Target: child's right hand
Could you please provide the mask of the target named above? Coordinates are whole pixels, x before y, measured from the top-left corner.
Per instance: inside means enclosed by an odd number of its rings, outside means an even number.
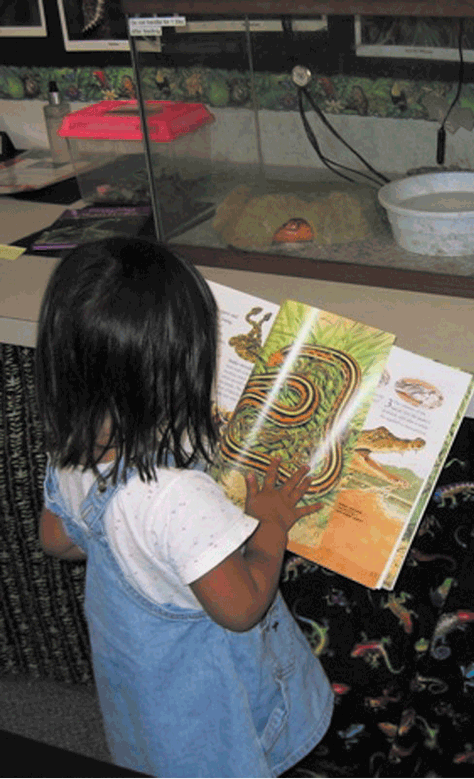
[[[238,549],[212,570],[190,585],[194,593],[208,614],[222,626],[238,632],[248,630],[260,621],[275,598],[289,531],[298,519],[317,510],[321,504],[315,504],[297,508],[299,502],[311,484],[311,477],[307,476],[309,469],[305,467],[300,468],[280,486],[276,486],[279,460],[272,460],[265,475],[263,484],[260,489],[253,473],[247,477],[247,488],[246,513],[260,520],[259,525],[242,548]]]
[[[311,485],[312,477],[307,475],[309,471],[308,466],[302,466],[280,486],[276,485],[280,459],[272,459],[267,470],[262,487],[260,489],[255,476],[252,472],[246,476],[247,493],[245,513],[262,521],[278,522],[287,532],[303,516],[308,515],[321,508],[321,502],[297,508],[297,505]]]

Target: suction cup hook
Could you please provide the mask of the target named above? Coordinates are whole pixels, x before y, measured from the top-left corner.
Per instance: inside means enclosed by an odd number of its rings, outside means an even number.
[[[305,66],[297,65],[292,70],[291,75],[293,83],[299,88],[303,88],[307,86],[311,79],[312,75],[310,69]]]
[[[0,162],[6,161],[15,157],[18,153],[9,137],[7,133],[1,130],[0,135]]]

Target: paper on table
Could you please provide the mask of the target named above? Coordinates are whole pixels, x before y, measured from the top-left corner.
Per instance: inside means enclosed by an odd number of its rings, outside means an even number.
[[[0,260],[5,260],[14,261],[22,254],[27,250],[22,247],[0,244]]]
[[[46,149],[30,149],[9,160],[0,163],[0,195],[14,194],[43,188],[75,176],[77,172],[93,168],[97,164],[87,160],[77,162],[76,167],[71,163],[64,163],[60,165],[54,165],[50,151]]]

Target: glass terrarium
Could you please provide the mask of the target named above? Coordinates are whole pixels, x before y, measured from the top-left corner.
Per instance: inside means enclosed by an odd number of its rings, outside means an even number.
[[[334,19],[287,0],[272,0],[259,15],[251,2],[163,2],[159,0],[121,0],[127,18],[136,103],[141,126],[149,191],[158,238],[173,244],[195,261],[298,275],[349,280],[381,286],[389,285],[459,294],[459,283],[448,284],[447,277],[471,275],[472,257],[446,258],[416,255],[396,244],[386,213],[377,196],[381,187],[412,172],[408,169],[423,161],[417,145],[403,140],[408,124],[401,122],[399,92],[388,90],[383,117],[369,110],[368,88],[372,105],[381,100],[376,79],[355,79],[345,74],[340,53],[334,46]],[[173,142],[163,142],[154,131],[155,114],[171,103],[183,111],[191,106],[207,117],[200,127],[186,128]],[[395,274],[406,270],[425,273],[422,281]],[[319,10],[323,6],[315,2],[310,9]],[[410,159],[413,148],[419,156]],[[361,268],[371,266],[369,275]]]
[[[342,153],[341,165],[324,165],[318,152],[318,147],[305,113],[311,105],[311,71],[302,64],[328,25],[324,15],[288,18],[239,14],[214,17],[175,13],[177,3],[167,13],[128,15],[130,42],[141,119],[143,126],[151,193],[159,236],[184,245],[286,254],[303,257],[320,256],[321,247],[366,238],[385,228],[382,209],[378,206],[375,187],[382,182],[370,170],[356,178],[336,173],[347,163]],[[188,152],[170,174],[162,143],[155,141],[153,129],[153,106],[161,100],[164,106],[170,100],[182,106],[199,105],[210,114],[211,123],[205,126],[209,145],[198,147],[191,132]],[[181,226],[169,230],[170,208],[180,214]],[[271,73],[264,68],[275,67],[275,50],[278,54],[278,72]]]

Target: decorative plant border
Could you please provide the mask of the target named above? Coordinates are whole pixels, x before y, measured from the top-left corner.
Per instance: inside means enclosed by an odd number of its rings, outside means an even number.
[[[313,99],[326,114],[371,116],[383,118],[432,119],[424,103],[430,95],[451,101],[457,89],[456,83],[397,80],[390,78],[375,78],[315,75],[309,87]],[[105,99],[130,99],[136,96],[132,67],[95,68],[91,67],[63,68],[19,67],[0,66],[0,99],[30,99],[47,100],[49,80],[55,79],[63,96],[66,100],[92,103]],[[200,68],[149,68],[142,69],[142,84],[146,98],[190,102],[202,102],[215,108],[251,108],[250,80],[240,71]],[[276,111],[297,111],[297,92],[288,74],[256,73],[255,86],[260,109]],[[474,84],[464,84],[458,107],[474,110]]]

